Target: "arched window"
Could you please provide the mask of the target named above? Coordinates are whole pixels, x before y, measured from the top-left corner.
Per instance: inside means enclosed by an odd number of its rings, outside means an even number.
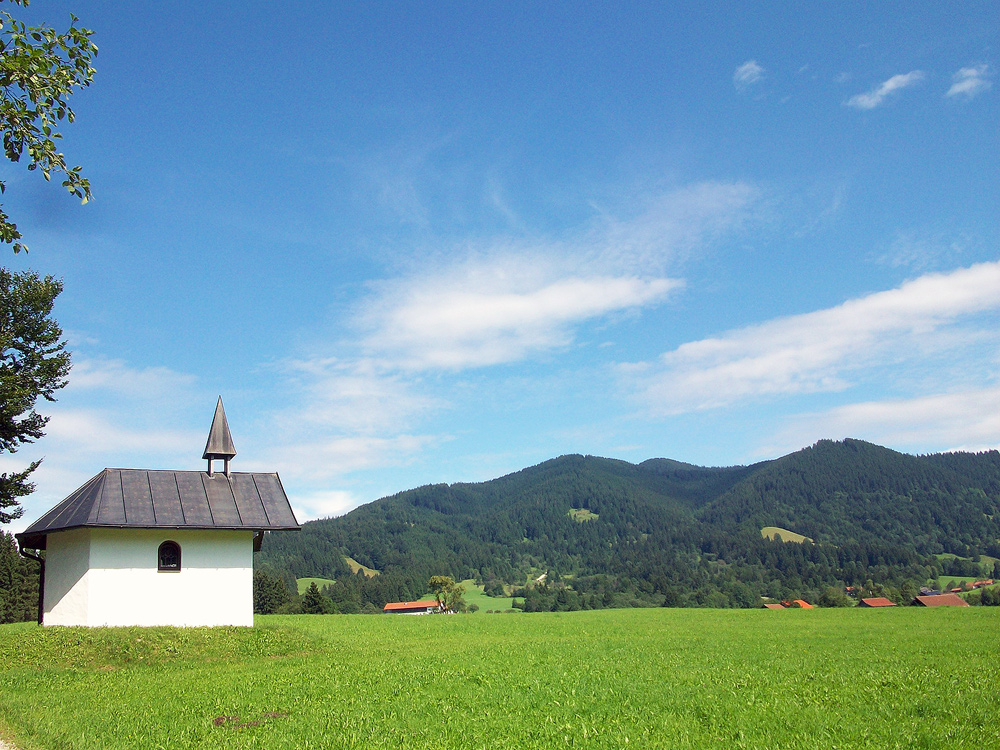
[[[158,547],[158,571],[181,571],[181,550],[179,544],[173,541],[165,541]]]

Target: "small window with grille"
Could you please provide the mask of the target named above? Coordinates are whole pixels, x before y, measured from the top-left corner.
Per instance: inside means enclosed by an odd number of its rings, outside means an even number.
[[[158,547],[158,571],[181,571],[181,550],[179,544],[173,541],[165,541]]]

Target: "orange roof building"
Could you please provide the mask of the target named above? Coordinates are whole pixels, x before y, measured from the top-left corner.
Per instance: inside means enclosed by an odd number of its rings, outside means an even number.
[[[399,614],[427,614],[437,612],[439,608],[437,600],[419,600],[421,601],[387,603],[383,608],[384,613]]]
[[[971,605],[956,594],[949,593],[932,596],[917,596],[913,601],[914,605],[930,607],[941,606],[948,606],[967,607]]]
[[[884,597],[870,597],[861,599],[858,606],[865,607],[885,607],[896,606],[896,604],[890,600]]]

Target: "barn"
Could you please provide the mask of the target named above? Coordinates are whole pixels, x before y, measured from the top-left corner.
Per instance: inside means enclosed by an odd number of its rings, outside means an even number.
[[[921,606],[930,607],[947,606],[966,607],[970,606],[967,602],[957,595],[952,593],[927,596],[916,596],[912,602],[912,606]]]
[[[436,600],[422,600],[410,602],[395,602],[387,603],[384,607],[384,613],[393,614],[402,614],[419,615],[435,613],[440,611],[440,606]]]
[[[253,555],[266,531],[300,529],[277,473],[231,472],[230,464],[236,453],[220,396],[203,456],[208,462],[207,471],[182,471],[106,468],[16,536],[23,555],[42,562],[39,622],[45,625],[116,626],[184,626],[253,625]],[[223,460],[223,472],[213,470],[216,460]]]

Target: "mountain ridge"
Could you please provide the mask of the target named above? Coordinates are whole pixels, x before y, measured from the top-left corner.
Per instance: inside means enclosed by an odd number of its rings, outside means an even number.
[[[745,466],[704,467],[660,457],[638,463],[570,453],[485,482],[426,485],[382,498],[340,517],[307,522],[299,534],[272,535],[259,556],[262,567],[287,575],[346,579],[345,555],[379,571],[383,588],[396,579],[414,586],[431,574],[446,574],[518,587],[541,571],[576,592],[593,586],[638,591],[637,602],[706,604],[713,597],[743,606],[764,596],[809,592],[870,582],[899,588],[905,581],[913,585],[942,572],[935,555],[1000,556],[1000,452],[911,456],[861,440],[823,441],[785,456]],[[761,538],[761,527],[778,526],[814,539],[814,545],[788,545]],[[587,510],[598,518],[584,524],[573,520],[571,509]]]

